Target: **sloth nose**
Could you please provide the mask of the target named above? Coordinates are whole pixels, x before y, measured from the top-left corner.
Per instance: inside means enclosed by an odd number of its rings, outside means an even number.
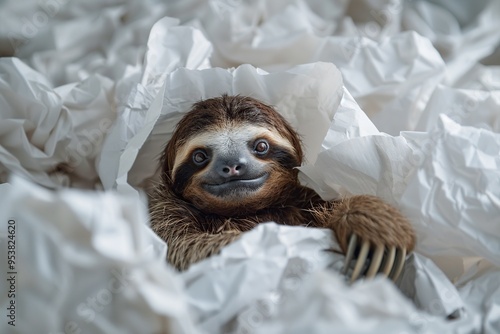
[[[244,175],[247,169],[247,164],[245,159],[240,159],[237,161],[225,161],[220,163],[217,167],[217,171],[219,175],[225,178],[227,178]]]

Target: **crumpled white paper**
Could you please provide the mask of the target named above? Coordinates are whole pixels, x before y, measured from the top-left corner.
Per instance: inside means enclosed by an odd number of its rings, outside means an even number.
[[[444,114],[451,119],[461,125],[482,128],[496,132],[500,132],[500,102],[500,90],[482,90],[460,89],[439,85],[433,93],[419,122],[416,130],[423,131],[432,131],[438,123],[439,115]],[[500,83],[500,75],[498,79]]]
[[[322,145],[322,150],[314,164],[307,164],[299,168],[302,173],[300,177],[303,183],[312,188],[325,199],[333,199],[340,195],[369,194],[376,195],[391,203],[395,204],[405,189],[408,177],[412,169],[409,159],[412,155],[412,149],[402,136],[393,137],[379,131],[355,102],[351,95],[346,91],[335,115]]]
[[[470,281],[460,289],[460,293],[469,310],[469,328],[478,328],[482,328],[485,333],[495,333],[500,327],[500,323],[498,315],[498,306],[500,303],[500,282],[498,279],[500,275],[499,267],[487,266],[475,279]],[[477,274],[476,267],[471,270]]]
[[[52,192],[16,177],[11,183],[1,185],[0,218],[2,222],[2,255],[0,261],[2,268],[7,268],[6,246],[7,226],[6,222],[10,219],[15,221],[15,300],[17,312],[16,326],[12,327],[2,320],[0,326],[2,333],[33,333],[66,333],[70,332],[93,333],[197,333],[189,316],[185,296],[182,291],[182,283],[172,270],[165,268],[163,259],[166,253],[165,244],[146,227],[147,217],[146,209],[137,198],[110,192],[105,193],[70,190]],[[10,301],[6,293],[1,293],[0,304],[5,311]]]
[[[393,285],[385,279],[377,278],[373,280],[348,286],[336,275],[330,271],[317,272],[303,281],[301,288],[297,291],[287,291],[287,300],[276,308],[276,315],[265,317],[266,303],[262,302],[254,307],[257,311],[248,314],[252,318],[248,319],[246,327],[241,326],[237,329],[244,328],[247,332],[260,333],[329,333],[333,330],[344,333],[428,333],[445,332],[451,328],[441,319],[419,311],[395,289]]]
[[[237,66],[241,64],[249,63],[269,71],[281,70],[297,64],[319,61],[333,62],[341,71],[347,88],[366,113],[371,117],[380,131],[396,135],[402,130],[413,130],[435,86],[443,79],[445,66],[440,54],[430,46],[430,41],[414,33],[387,34],[391,29],[387,28],[378,42],[371,39],[374,35],[354,33],[340,33],[349,37],[331,36],[335,30],[339,17],[346,9],[346,1],[338,1],[334,11],[326,1],[320,5],[313,1],[308,1],[315,5],[308,6],[307,1],[290,1],[259,2],[258,7],[253,3],[244,1],[233,10],[223,10],[217,7],[209,9],[200,20],[215,48],[212,63],[218,66]],[[349,9],[356,13],[368,13],[377,19],[388,14],[374,2],[359,10]],[[398,11],[389,7],[391,15]],[[393,66],[383,66],[389,61]],[[397,21],[391,17],[391,22]],[[363,4],[351,4],[359,6]]]
[[[333,3],[310,1],[312,7],[306,1],[298,0],[291,1],[283,0],[275,1],[238,1],[236,6],[230,6],[230,1],[226,2],[226,6],[221,6],[224,2],[211,2],[200,18],[201,24],[209,38],[214,43],[215,51],[212,62],[215,66],[226,67],[236,66],[247,63],[256,65],[267,70],[275,70],[287,68],[291,65],[306,63],[310,61],[323,42],[321,38],[332,34],[347,5],[347,1],[340,1]],[[328,19],[320,17],[320,13],[327,13]]]
[[[426,139],[420,142],[420,165],[414,174],[401,200],[403,211],[412,221],[418,233],[418,249],[422,254],[431,255],[466,256],[481,256],[500,266],[500,192],[500,134],[479,128],[461,126],[442,114],[437,126]]]
[[[85,4],[66,0],[33,1],[29,0],[22,3],[8,0],[4,2],[0,21],[4,22],[5,26],[0,36],[7,39],[15,55],[25,60],[37,70],[45,74],[55,86],[82,80],[92,74],[98,73],[116,81],[133,73],[141,71],[142,58],[146,49],[145,41],[153,24],[166,14],[165,5],[154,1],[114,0],[94,1]],[[12,17],[12,11],[17,14]]]
[[[464,304],[457,290],[433,262],[420,255],[411,256],[399,281],[398,286],[415,304],[404,298],[390,281],[383,279],[356,283],[351,288],[338,273],[343,265],[343,255],[330,251],[339,249],[330,230],[285,226],[268,223],[260,225],[242,236],[240,240],[224,248],[221,253],[194,265],[181,275],[185,283],[188,302],[198,325],[210,333],[302,333],[307,327],[314,333],[324,333],[327,328],[364,333],[372,332],[382,326],[390,331],[405,330],[418,332],[430,323],[433,330],[446,328],[444,319],[451,314],[463,314]],[[362,320],[365,325],[358,324]]]
[[[462,300],[456,287],[450,282],[442,271],[429,259],[417,253],[414,253],[409,256],[403,273],[399,280],[398,285],[402,292],[408,297],[412,299],[416,307],[442,319],[449,317],[460,318],[466,318],[464,301]]]
[[[242,312],[248,312],[247,308],[249,304],[265,297],[274,296],[277,304],[283,303],[280,299],[282,291],[287,285],[296,284],[295,288],[299,289],[301,280],[309,273],[334,265],[339,269],[342,265],[343,256],[332,252],[327,249],[338,249],[331,232],[319,229],[314,229],[299,227],[290,227],[269,223],[260,225],[242,236],[241,240],[230,245],[222,250],[220,254],[194,265],[187,271],[181,275],[186,285],[186,290],[193,315],[200,326],[210,333],[231,332],[231,322],[235,320],[236,316],[242,317]]]
[[[143,180],[127,179],[127,174],[135,161],[140,162],[146,162],[141,159],[136,159],[138,152],[150,134],[160,114],[164,88],[162,88],[166,76],[171,72],[179,67],[193,69],[203,69],[208,67],[208,57],[211,53],[212,47],[199,30],[191,27],[177,26],[178,21],[167,17],[158,21],[152,28],[148,42],[149,48],[145,58],[144,72],[141,78],[133,77],[122,81],[117,88],[117,105],[118,113],[117,120],[109,130],[98,164],[99,175],[105,189],[109,189],[117,184],[121,187],[127,187],[128,181],[133,185],[139,185]],[[159,151],[155,151],[153,157],[147,161],[154,160]],[[154,165],[147,162],[145,169],[150,168]]]
[[[0,150],[2,158],[0,162],[0,175],[5,183],[7,172],[15,172],[45,186],[54,187],[71,184],[81,187],[93,187],[99,182],[94,160],[101,151],[102,142],[115,119],[115,113],[112,107],[112,91],[114,83],[107,78],[96,75],[90,76],[82,81],[54,88],[46,78],[26,65],[16,58],[0,58],[0,65],[0,137]]]
[[[403,23],[404,28],[416,31],[429,39],[447,62],[447,83],[452,84],[458,80],[479,61],[493,52],[500,42],[500,37],[497,32],[500,27],[500,21],[498,21],[498,13],[500,13],[500,2],[493,0],[484,0],[474,3],[464,2],[458,3],[452,0],[442,1],[420,1],[408,2],[404,12]]]
[[[361,38],[328,37],[312,60],[331,61],[339,68],[342,73],[346,87],[364,111],[371,119],[380,131],[395,135],[404,130],[413,130],[432,92],[438,83],[442,80],[444,75],[445,65],[438,52],[431,47],[429,41],[413,32],[405,32],[390,37],[386,37],[377,42],[365,37]],[[389,61],[393,66],[383,66]]]

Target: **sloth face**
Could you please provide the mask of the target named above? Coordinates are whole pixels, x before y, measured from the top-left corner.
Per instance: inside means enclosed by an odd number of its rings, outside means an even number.
[[[297,136],[285,120],[270,107],[250,98],[222,96],[224,97],[199,102],[181,121],[166,149],[164,167],[165,173],[169,176],[174,192],[204,212],[230,216],[250,213],[275,204],[290,185],[296,182],[297,174],[294,168],[301,164],[302,154]]]

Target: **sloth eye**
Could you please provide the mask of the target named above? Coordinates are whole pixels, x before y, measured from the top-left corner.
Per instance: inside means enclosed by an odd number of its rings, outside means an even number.
[[[257,141],[256,141],[254,145],[254,149],[257,154],[262,155],[267,153],[269,149],[269,145],[267,141],[262,139]]]
[[[207,154],[203,151],[201,150],[197,150],[193,153],[192,157],[193,161],[196,165],[200,165],[204,163],[208,158]]]

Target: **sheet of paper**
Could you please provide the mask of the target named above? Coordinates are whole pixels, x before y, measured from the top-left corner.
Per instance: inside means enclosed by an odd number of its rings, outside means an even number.
[[[0,302],[3,310],[14,304],[13,318],[15,326],[10,325],[3,319],[0,323],[1,333],[44,333],[91,332],[95,333],[154,332],[197,333],[188,311],[187,301],[180,278],[170,269],[166,267],[163,259],[166,253],[165,244],[147,228],[147,210],[134,196],[127,196],[109,192],[95,192],[67,189],[53,192],[16,177],[8,184],[0,185],[1,201],[0,210],[2,246],[7,246],[7,240],[13,241],[15,259],[8,265],[6,251],[2,251],[0,262],[2,269],[9,268],[9,283],[1,284],[14,294],[1,293]]]

